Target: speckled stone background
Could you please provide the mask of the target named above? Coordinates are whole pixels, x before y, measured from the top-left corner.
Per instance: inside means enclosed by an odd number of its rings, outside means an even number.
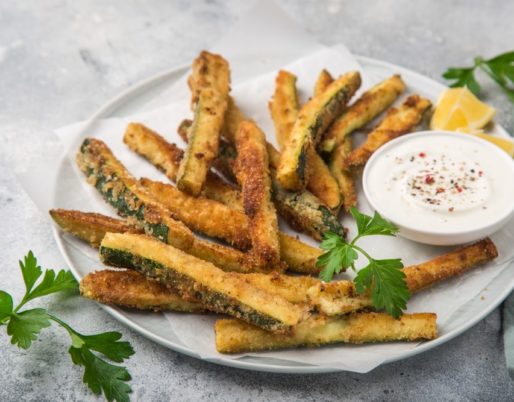
[[[200,49],[209,48],[250,5],[242,1],[135,0],[99,1],[0,1],[0,287],[20,297],[24,288],[16,262],[31,248],[44,266],[60,268],[65,266],[51,235],[51,225],[47,216],[36,208],[17,182],[14,172],[37,168],[32,161],[40,153],[57,154],[58,142],[51,132],[55,128],[85,118],[112,97],[132,84],[162,70],[191,60]],[[128,363],[132,376],[133,400],[154,401],[238,400],[293,401],[301,400],[330,401],[349,399],[359,401],[403,400],[500,401],[514,400],[514,389],[505,367],[499,310],[456,339],[428,353],[381,367],[366,375],[348,373],[301,376],[247,372],[214,365],[183,356],[157,345],[122,326],[93,303],[83,299],[51,297],[41,302],[83,332],[119,330],[138,352]],[[492,56],[502,51],[512,50],[514,43],[514,2],[500,0],[446,1],[423,0],[339,1],[287,1],[278,2],[289,14],[321,42],[327,44],[345,43],[353,52],[399,64],[439,80],[446,67],[470,63],[474,55]],[[0,331],[0,401],[56,401],[97,400],[81,383],[81,371],[72,365],[66,352],[68,337],[58,328],[46,329],[30,351],[21,351],[10,345],[3,327]],[[514,131],[513,107],[493,86],[485,85],[487,100],[498,109],[498,119],[510,132]]]

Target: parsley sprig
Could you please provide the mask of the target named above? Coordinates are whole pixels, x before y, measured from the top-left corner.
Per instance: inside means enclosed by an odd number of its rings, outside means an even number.
[[[490,59],[486,60],[479,56],[475,57],[473,66],[469,67],[457,67],[449,68],[443,75],[444,78],[455,81],[449,86],[454,87],[468,87],[475,95],[479,96],[481,88],[474,74],[477,68],[483,71],[500,86],[503,91],[514,104],[514,51],[504,53]]]
[[[25,295],[15,308],[12,296],[7,292],[0,290],[0,326],[6,325],[8,334],[11,338],[11,343],[23,349],[28,349],[37,338],[42,329],[49,327],[53,321],[67,331],[71,339],[71,345],[68,351],[74,364],[84,366],[84,373],[83,380],[95,394],[103,393],[108,401],[129,401],[130,386],[126,382],[132,378],[125,367],[111,364],[98,355],[102,355],[113,362],[121,363],[135,353],[129,342],[120,341],[121,336],[120,332],[109,332],[92,335],[85,335],[78,332],[57,317],[51,314],[45,308],[34,308],[21,311],[22,307],[27,303],[37,298],[63,291],[71,290],[78,291],[78,283],[69,271],[62,270],[57,273],[52,270],[45,270],[44,274],[31,250],[19,263],[26,289]],[[42,279],[36,284],[42,275]]]
[[[384,219],[376,211],[373,217],[360,213],[356,208],[352,208],[351,213],[356,222],[358,233],[356,237],[349,243],[333,232],[326,232],[320,247],[326,252],[317,259],[317,265],[323,268],[320,274],[320,278],[327,282],[332,280],[334,275],[350,268],[358,273],[354,280],[357,292],[361,294],[369,292],[375,309],[384,309],[395,318],[399,317],[405,308],[410,295],[405,279],[405,275],[402,270],[403,266],[401,259],[374,259],[366,251],[356,244],[360,238],[373,235],[395,236],[399,229]],[[357,271],[355,264],[360,254],[368,260],[368,265]]]

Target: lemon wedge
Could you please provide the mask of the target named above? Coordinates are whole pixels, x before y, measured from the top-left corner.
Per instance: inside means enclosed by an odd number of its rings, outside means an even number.
[[[438,100],[436,108],[430,122],[430,128],[433,130],[441,130],[458,131],[473,132],[481,129],[489,123],[495,114],[495,109],[482,102],[470,91],[465,88],[452,88],[444,91]]]

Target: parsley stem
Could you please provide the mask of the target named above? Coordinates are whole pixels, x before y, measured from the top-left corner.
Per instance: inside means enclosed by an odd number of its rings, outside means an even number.
[[[353,248],[358,251],[368,259],[369,262],[374,261],[374,259],[365,251],[360,247],[352,243],[351,244],[352,248]]]

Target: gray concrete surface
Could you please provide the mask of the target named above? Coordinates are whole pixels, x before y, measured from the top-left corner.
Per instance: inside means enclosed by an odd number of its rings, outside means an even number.
[[[29,248],[33,250],[45,267],[65,267],[51,234],[51,226],[47,216],[37,210],[15,179],[14,171],[32,168],[31,160],[40,153],[57,153],[57,141],[52,135],[52,129],[86,117],[113,96],[137,81],[177,64],[189,61],[199,50],[211,46],[250,5],[242,1],[139,1],[135,0],[95,1],[40,0],[18,2],[0,1],[0,271],[0,287],[20,297],[23,287],[16,263]],[[468,332],[433,351],[399,362],[381,367],[366,375],[348,373],[300,376],[247,372],[214,365],[183,356],[159,346],[124,327],[91,302],[79,298],[65,299],[55,297],[42,302],[83,332],[118,330],[134,345],[137,353],[128,363],[132,375],[133,399],[142,401],[251,400],[295,401],[300,400],[410,401],[501,401],[514,400],[514,388],[506,370],[502,344],[500,313],[498,309]],[[491,56],[513,48],[514,38],[512,26],[514,2],[484,0],[462,1],[357,1],[287,1],[279,2],[288,13],[324,44],[344,42],[353,52],[400,64],[440,80],[440,74],[449,66],[469,63],[475,55]],[[0,401],[55,401],[96,400],[81,382],[80,370],[72,366],[66,351],[68,339],[59,328],[47,329],[29,351],[21,351],[9,344],[4,329],[0,328]],[[513,108],[499,91],[486,84],[487,98],[498,110],[498,120],[510,131],[514,130]]]

